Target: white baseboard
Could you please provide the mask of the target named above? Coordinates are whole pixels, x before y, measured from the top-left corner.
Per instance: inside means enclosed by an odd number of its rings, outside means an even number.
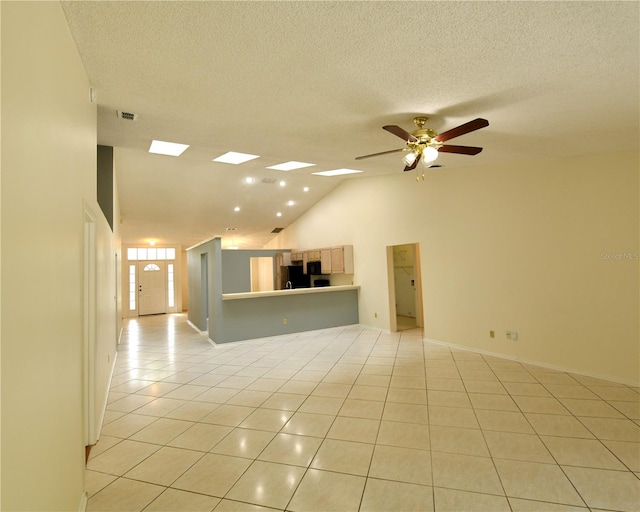
[[[111,367],[110,369],[108,383],[106,389],[99,421],[96,432],[96,441],[99,440],[104,419],[106,412],[109,392],[111,387],[112,378],[113,378],[117,360],[118,356],[118,351],[116,351],[112,361]]]
[[[525,364],[537,366],[548,369],[599,379],[640,388],[640,382],[635,382],[608,375],[586,372],[573,368],[569,368],[553,365],[543,362],[533,360],[523,359],[515,356],[473,348],[465,346],[428,338],[424,338],[424,341],[435,344],[466,351],[495,357]]]
[[[86,510],[87,505],[88,501],[87,493],[83,492],[81,496],[80,503],[78,509],[79,512],[85,512]]]
[[[193,323],[189,320],[187,318],[187,324],[197,332],[200,334],[204,334],[208,331],[203,331],[200,329]]]
[[[392,333],[393,332],[389,329],[385,329],[377,326],[373,326],[365,324],[360,323],[358,324],[353,324],[365,329],[372,330],[380,331],[381,333],[388,334]]]

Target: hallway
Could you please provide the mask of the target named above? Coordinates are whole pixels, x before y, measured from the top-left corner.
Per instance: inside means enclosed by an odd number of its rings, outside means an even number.
[[[91,452],[87,468],[88,511],[244,511],[255,510],[322,511],[517,511],[640,510],[640,389],[428,343],[417,330],[390,333],[357,325],[247,341],[215,347],[186,323],[186,315],[175,314],[126,319],[100,440]]]

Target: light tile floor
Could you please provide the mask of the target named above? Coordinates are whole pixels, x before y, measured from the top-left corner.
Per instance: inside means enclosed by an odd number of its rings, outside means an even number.
[[[255,340],[214,347],[187,324],[185,315],[165,315],[126,320],[100,440],[92,451],[87,467],[88,511],[241,511],[274,510],[301,511],[572,511],[587,510],[640,511],[640,389],[623,385],[427,343],[416,329],[393,334],[355,325]]]

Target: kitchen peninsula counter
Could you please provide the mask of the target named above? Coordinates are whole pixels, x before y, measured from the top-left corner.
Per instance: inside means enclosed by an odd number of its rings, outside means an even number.
[[[361,285],[339,285],[335,286],[314,287],[306,288],[299,288],[278,290],[250,292],[234,293],[222,294],[222,301],[244,299],[254,299],[270,297],[285,297],[293,295],[299,295],[325,293],[337,292],[353,290],[359,290]]]
[[[220,236],[187,249],[189,304],[189,320],[193,326],[202,332],[207,332],[209,340],[217,345],[226,343],[359,324],[359,303],[360,286],[349,284],[351,278],[344,275],[338,277],[345,285],[323,286],[269,291],[251,292],[251,258],[272,258],[274,274],[276,276],[276,259],[282,250],[222,250]]]
[[[358,307],[359,285],[338,285],[334,286],[290,289],[269,291],[228,293],[220,295],[221,313],[225,329],[225,341],[235,341],[343,326],[358,324],[359,320]]]

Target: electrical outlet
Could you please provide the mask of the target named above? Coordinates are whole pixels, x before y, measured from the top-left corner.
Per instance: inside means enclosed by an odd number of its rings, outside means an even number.
[[[282,318],[284,319],[282,321],[283,325],[287,325],[288,321],[286,318]]]
[[[494,330],[490,330],[489,333],[489,337],[491,338],[495,338],[495,332]]]
[[[378,314],[376,311],[374,314],[374,318],[378,318]]]

